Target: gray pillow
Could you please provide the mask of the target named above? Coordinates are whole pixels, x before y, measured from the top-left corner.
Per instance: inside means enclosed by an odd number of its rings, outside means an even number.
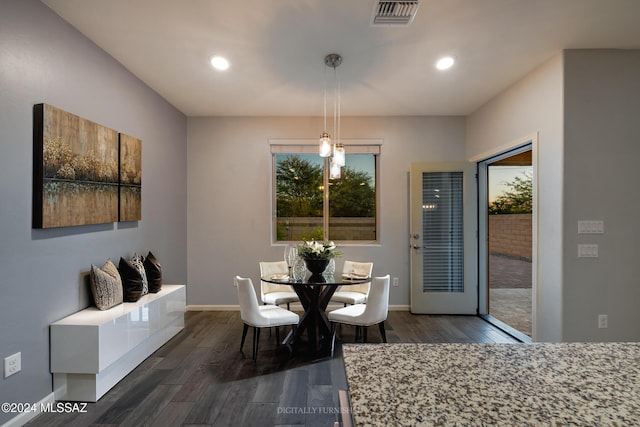
[[[101,269],[91,264],[90,279],[91,291],[96,307],[101,310],[106,310],[123,302],[123,290],[121,278],[115,265],[108,259]]]

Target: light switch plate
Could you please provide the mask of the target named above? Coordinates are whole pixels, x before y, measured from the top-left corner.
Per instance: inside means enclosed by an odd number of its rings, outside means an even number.
[[[578,220],[578,234],[604,234],[604,221],[600,220]]]
[[[596,244],[579,244],[578,247],[578,257],[581,258],[598,258],[598,245]]]

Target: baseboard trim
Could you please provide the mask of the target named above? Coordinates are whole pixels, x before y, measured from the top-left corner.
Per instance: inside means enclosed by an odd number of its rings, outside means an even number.
[[[27,412],[23,412],[6,422],[0,427],[18,427],[22,426],[30,421],[41,413],[41,409],[44,408],[50,407],[55,404],[55,400],[53,391],[38,402],[34,404],[34,410]]]
[[[186,308],[187,311],[240,311],[239,305],[187,305]],[[389,311],[409,311],[409,305],[389,305]],[[292,310],[302,310],[302,306],[298,303],[295,303],[290,306]],[[342,306],[338,304],[330,304],[328,308],[338,308]]]
[[[239,305],[186,305],[186,311],[239,311]]]

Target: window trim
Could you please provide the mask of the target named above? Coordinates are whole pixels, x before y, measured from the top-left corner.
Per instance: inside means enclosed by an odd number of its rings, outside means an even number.
[[[270,227],[270,237],[271,245],[276,246],[287,245],[293,241],[280,241],[276,240],[276,234],[277,212],[275,204],[276,184],[276,164],[274,154],[293,154],[297,153],[306,154],[318,153],[318,141],[315,139],[270,139],[269,141],[271,160],[271,184],[270,207],[271,214]],[[382,149],[383,139],[342,139],[341,141],[347,150],[347,154],[373,154],[376,156],[375,169],[375,181],[376,215],[375,219],[376,235],[376,240],[359,240],[337,241],[341,246],[362,246],[367,245],[376,246],[380,246],[380,157]],[[325,193],[325,209],[328,209],[328,193]],[[323,213],[323,222],[328,220]],[[327,180],[328,174],[325,174],[324,180]]]

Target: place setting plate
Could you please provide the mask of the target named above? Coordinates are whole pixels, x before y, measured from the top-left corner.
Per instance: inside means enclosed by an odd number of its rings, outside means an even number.
[[[364,280],[369,278],[369,276],[365,274],[353,273],[343,273],[341,277],[345,280]]]

